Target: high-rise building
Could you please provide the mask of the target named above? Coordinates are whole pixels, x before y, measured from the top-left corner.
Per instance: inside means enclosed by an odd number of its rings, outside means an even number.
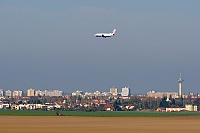
[[[35,90],[31,88],[27,90],[27,96],[35,96]]]
[[[115,87],[111,87],[110,89],[110,93],[113,95],[117,95],[118,93],[118,89]]]
[[[11,90],[8,90],[5,92],[5,96],[9,98],[12,96],[12,91]]]
[[[40,91],[42,90],[39,90],[35,91],[35,96],[62,96],[63,95],[63,91],[57,90],[48,90]]]
[[[5,96],[3,95],[3,91],[4,90],[0,89],[0,97],[1,97]]]
[[[35,90],[35,96],[43,96],[43,95],[41,90],[37,90],[36,92]]]
[[[122,97],[130,97],[131,96],[130,89],[129,87],[124,87],[123,89],[122,87],[122,92],[121,93]]]
[[[57,90],[48,90],[46,91],[45,89],[45,96],[62,96],[63,95],[63,91]]]
[[[19,90],[14,90],[13,93],[13,97],[22,97],[23,93],[23,91]]]
[[[160,97],[161,98],[165,97],[170,98],[170,97],[174,98],[178,98],[178,93],[176,92],[157,92],[154,90],[147,92],[147,96],[150,97],[156,98]]]

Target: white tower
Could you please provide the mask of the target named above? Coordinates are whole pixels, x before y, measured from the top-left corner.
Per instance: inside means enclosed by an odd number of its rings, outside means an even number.
[[[179,86],[178,84],[179,90],[179,94],[178,92],[180,98],[182,95],[182,82],[185,80],[183,80],[180,72],[180,76],[178,80]]]

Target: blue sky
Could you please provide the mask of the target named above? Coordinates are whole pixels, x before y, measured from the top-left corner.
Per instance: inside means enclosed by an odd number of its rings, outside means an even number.
[[[199,0],[174,0],[173,2],[169,0],[162,1],[158,0],[134,0],[116,1],[112,0],[108,1],[80,0],[75,1],[65,0],[36,0],[32,1],[22,0],[18,1],[12,0],[0,0],[0,88],[6,90],[10,89],[13,90],[18,89],[25,90],[31,87],[37,90],[52,89],[60,89],[67,93],[78,90],[88,91],[92,92],[96,90],[103,91],[109,91],[109,87],[116,86],[120,92],[122,87],[127,86],[131,88],[133,94],[138,94],[145,93],[150,90],[178,92],[178,81],[180,71],[184,80],[183,87],[183,93],[193,92],[199,94],[200,56],[200,17]],[[118,29],[115,37],[105,39],[93,37],[96,32],[111,32],[114,28]]]

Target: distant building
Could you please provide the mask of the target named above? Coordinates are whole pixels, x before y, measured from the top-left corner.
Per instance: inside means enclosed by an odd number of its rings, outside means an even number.
[[[0,97],[1,97],[5,96],[3,95],[3,91],[4,90],[0,89]]]
[[[166,108],[166,112],[175,112],[186,111],[186,108]]]
[[[23,91],[19,90],[14,90],[13,93],[13,97],[22,97],[23,93]]]
[[[88,96],[94,96],[94,94],[90,92],[85,92],[85,94],[83,95]],[[73,96],[73,93],[72,94]]]
[[[5,96],[9,98],[12,97],[12,91],[10,90],[8,90],[5,92]]]
[[[35,96],[35,90],[31,88],[27,90],[27,96]]]
[[[41,90],[37,90],[36,92],[35,90],[35,96],[43,96],[44,95]]]
[[[185,108],[166,108],[166,112],[174,112],[187,111],[193,111],[197,112],[198,110],[198,106],[193,104],[187,104],[186,103]]]
[[[48,90],[46,91],[45,89],[46,94],[45,92],[45,96],[62,96],[63,95],[63,91],[57,90]]]
[[[102,93],[98,91],[95,91],[94,94],[94,96],[102,96]]]
[[[75,91],[77,92],[72,92],[72,96],[82,96],[83,94],[83,92],[79,90]]]
[[[124,87],[123,89],[122,87],[122,92],[121,93],[122,97],[130,97],[131,96],[130,89],[129,87]]]
[[[62,96],[63,95],[63,91],[57,90],[48,90],[40,91],[42,90],[39,90],[35,91],[35,96]]]
[[[161,98],[165,97],[170,98],[168,97],[174,98],[178,98],[178,93],[176,92],[157,92],[154,90],[147,92],[147,96],[150,97],[159,98],[157,97]]]
[[[110,89],[110,93],[113,95],[117,95],[118,93],[118,89],[115,87],[111,87]]]
[[[198,111],[198,106],[193,104],[186,104],[185,107],[187,111]]]
[[[102,94],[101,92],[102,96],[108,96],[112,95],[108,92],[102,92]]]

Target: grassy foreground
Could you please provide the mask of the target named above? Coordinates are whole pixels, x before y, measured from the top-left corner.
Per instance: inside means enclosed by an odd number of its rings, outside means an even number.
[[[174,116],[200,116],[200,112],[164,112],[147,112],[129,111],[114,111],[96,112],[90,112],[72,111],[60,111],[59,113],[63,115],[64,116],[82,116],[99,117],[157,117]],[[0,110],[0,115],[3,116],[54,116],[56,115],[56,111],[43,111],[31,110],[33,111],[27,110],[18,110],[20,111],[14,110]]]

